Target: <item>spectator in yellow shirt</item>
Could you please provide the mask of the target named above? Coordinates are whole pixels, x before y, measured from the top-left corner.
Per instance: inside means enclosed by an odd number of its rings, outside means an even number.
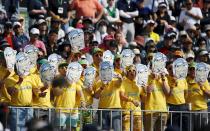
[[[198,112],[198,113],[194,113],[193,116],[192,128],[195,130],[197,130],[206,125],[207,125],[208,116],[207,111],[208,108],[207,103],[207,98],[210,97],[210,89],[209,82],[207,81],[203,83],[197,83],[195,80],[195,69],[196,63],[191,63],[189,66],[189,68],[187,80],[189,88],[188,97],[188,102],[189,102],[191,106],[191,110],[194,112]],[[200,111],[201,114],[199,114]],[[207,113],[202,113],[205,112]]]
[[[106,84],[104,84],[101,80],[96,83],[93,88],[94,92],[94,97],[97,99],[99,99],[99,104],[98,108],[101,109],[105,109],[105,110],[97,112],[99,113],[99,124],[101,119],[102,121],[102,128],[108,130],[111,128],[115,129],[113,130],[115,131],[119,131],[121,130],[120,117],[120,112],[118,111],[107,111],[106,109],[113,110],[114,109],[121,109],[121,105],[120,94],[121,88],[120,88],[122,80],[119,78],[112,78],[112,80]],[[110,121],[112,118],[112,123],[110,126]],[[110,66],[112,66],[111,64]],[[112,124],[112,127],[111,126]]]
[[[81,86],[76,83],[69,84],[65,77],[59,76],[54,79],[52,83],[54,99],[54,105],[57,109],[56,110],[56,125],[59,129],[61,127],[62,129],[66,125],[67,130],[70,130],[71,127],[74,131],[77,124],[78,119],[77,116],[74,115],[75,112],[73,110],[69,110],[74,108],[76,103],[76,99],[77,97],[82,98]],[[84,103],[84,99],[81,99],[81,104],[82,108],[84,106],[83,101]]]
[[[167,103],[169,107],[169,111],[189,111],[188,106],[186,101],[188,89],[188,85],[186,79],[176,79],[173,75],[173,73],[172,62],[168,62],[166,66],[167,68],[168,73],[169,73],[167,77],[169,86],[170,88],[170,92],[168,96],[167,97]],[[182,114],[182,116],[181,115],[180,113],[171,113],[173,114],[169,116],[172,118],[169,118],[170,124],[171,122],[173,126],[175,126],[179,127],[179,129],[185,130],[187,131],[188,129],[188,118],[187,114]],[[183,123],[181,129],[180,126],[180,120],[183,120],[181,122]],[[182,117],[182,119],[180,118]]]
[[[167,112],[166,96],[169,94],[170,90],[168,83],[168,81],[164,74],[155,74],[152,72],[150,76],[149,74],[148,85],[146,89],[146,95],[144,103],[145,105],[145,110],[160,111],[160,112],[153,113],[155,112],[150,112],[146,113],[145,118],[145,124],[144,122],[145,131],[153,131],[154,129],[160,131],[164,129],[167,121],[167,114],[163,112]],[[162,112],[164,113],[161,113]]]
[[[141,115],[140,98],[143,92],[143,88],[138,86],[137,87],[136,80],[136,67],[133,65],[129,65],[131,66],[126,67],[126,77],[123,81],[121,85],[122,92],[121,90],[120,94],[122,102],[122,109],[134,110],[133,111],[134,116],[133,121],[134,119],[133,126],[133,130],[136,131],[141,131],[142,129]],[[128,112],[124,112],[123,121],[123,130],[126,130],[124,131],[130,130],[130,113]]]

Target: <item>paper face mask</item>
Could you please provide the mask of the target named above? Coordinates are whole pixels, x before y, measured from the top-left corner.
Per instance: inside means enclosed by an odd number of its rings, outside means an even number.
[[[186,60],[182,58],[180,58],[176,59],[173,63],[172,68],[173,66],[173,75],[178,79],[182,79],[186,78],[188,71],[188,64]]]
[[[47,84],[51,84],[51,83],[54,78],[56,74],[56,71],[53,66],[48,63],[45,63],[41,65],[40,70],[40,74],[42,82]]]
[[[148,81],[149,70],[147,66],[142,64],[138,64],[136,65],[137,75],[137,76],[136,80],[137,79],[136,81],[137,85],[143,87],[141,86],[146,86]]]
[[[93,67],[87,67],[84,71],[84,79],[85,77],[84,83],[83,83],[85,87],[87,87],[92,86],[95,78],[96,73],[96,69]]]
[[[58,66],[61,61],[62,63],[62,57],[61,56],[54,53],[52,54],[48,57],[48,60],[49,64],[50,64],[54,67],[56,71],[58,70]]]
[[[16,61],[16,57],[17,51],[12,49],[11,47],[6,47],[4,51],[4,56],[6,61],[7,67],[10,71],[14,70],[14,68]]]
[[[114,56],[111,52],[111,51],[108,50],[104,52],[103,55],[103,61],[107,61],[111,63],[112,65],[114,61]]]
[[[30,66],[32,67],[36,66],[36,62],[38,58],[38,48],[33,45],[29,45],[25,46],[24,50],[24,54],[25,52],[28,56],[30,60]]]
[[[209,72],[210,70],[207,64],[202,62],[203,63],[198,63],[196,64],[195,73],[195,78],[196,82],[201,82],[202,83],[206,82],[206,81],[208,77]]]
[[[152,61],[152,69],[154,73],[158,74],[165,73],[165,69],[167,58],[165,55],[159,52],[157,53],[155,53],[155,54]]]
[[[128,66],[133,64],[133,60],[135,56],[132,50],[128,49],[124,49],[121,54],[122,58],[121,63],[122,68],[124,68],[124,69]]]
[[[30,66],[29,68],[30,61],[28,56],[26,56],[28,55],[22,52],[19,52],[16,57],[16,66],[18,75],[22,76],[26,76],[30,74]]]
[[[68,38],[70,42],[72,49],[75,49],[73,50],[72,51],[76,50],[80,50],[84,48],[85,47],[84,38],[84,34],[83,30],[79,29],[75,29],[71,30],[68,34]]]
[[[75,62],[73,62],[69,64],[67,69],[67,73],[66,74],[67,78],[71,84],[72,83],[77,82],[80,78],[83,68],[82,67],[79,63]]]
[[[113,65],[109,62],[105,61],[107,62],[102,62],[100,65],[100,71],[99,72],[100,78],[103,82],[104,83],[106,84],[112,80],[114,75],[114,70]]]

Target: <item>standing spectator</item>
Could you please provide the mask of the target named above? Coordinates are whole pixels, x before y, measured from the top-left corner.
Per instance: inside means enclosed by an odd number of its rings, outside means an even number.
[[[146,89],[146,93],[147,93],[145,100],[145,110],[156,110],[166,112],[167,110],[166,97],[170,92],[170,88],[168,84],[168,81],[165,75],[163,74],[159,75],[152,73],[151,73],[150,77],[149,75],[148,85]],[[164,129],[167,119],[167,114],[165,113],[161,113],[157,112],[153,113],[154,112],[148,112],[145,116],[145,121],[147,121],[148,122],[144,123],[145,131],[151,131],[155,129],[158,130]]]
[[[163,36],[165,32],[164,33],[165,28],[168,24],[170,20],[170,16],[168,15],[167,6],[165,2],[160,2],[162,3],[159,3],[157,12],[156,13],[157,17],[156,22],[157,20],[157,27],[156,27],[154,32],[158,33],[160,36]]]
[[[205,30],[206,36],[205,38],[207,43],[207,48],[206,48],[209,53],[210,51],[210,24],[209,24],[205,26]]]
[[[108,0],[108,5],[105,9],[104,7],[104,13],[106,20],[107,20],[111,23],[121,22],[120,19],[119,15],[119,11],[116,7],[115,2],[115,0]]]
[[[103,6],[97,1],[99,0],[73,0],[73,2],[71,4],[71,9],[76,11],[76,18],[79,19],[82,17],[84,18],[85,17],[92,18],[93,23],[97,23],[101,18],[103,14]]]
[[[54,53],[58,53],[58,46],[57,42],[58,38],[58,34],[57,30],[51,30],[48,35],[47,42],[45,43],[47,51],[47,54],[48,56]]]
[[[30,31],[30,39],[29,43],[34,45],[35,46],[39,49],[41,49],[43,51],[45,56],[47,55],[47,53],[44,43],[42,41],[38,40],[40,33],[38,29],[36,28],[32,28]]]
[[[49,0],[49,13],[52,18],[57,18],[59,16],[62,27],[62,28],[65,32],[69,26],[69,23],[71,15],[69,6],[69,0]]]
[[[130,44],[134,40],[135,30],[133,18],[137,17],[138,16],[138,12],[137,7],[135,2],[131,0],[119,0],[117,3],[117,8],[119,9],[120,19],[123,23],[123,32],[125,36],[128,43]]]
[[[200,20],[203,18],[202,13],[200,8],[194,7],[193,8],[193,4],[191,0],[186,0],[185,5],[186,5],[186,9],[182,10],[181,15],[180,13],[179,23],[183,25],[185,27],[189,24],[193,25],[197,23],[201,24],[200,23]]]
[[[17,19],[18,19],[19,16],[18,16],[20,12],[19,11],[19,2],[23,0],[5,0],[5,7],[7,14],[8,17],[11,21],[12,18]]]
[[[122,109],[132,110],[134,111],[133,116],[134,114],[133,123],[133,129],[130,129],[130,113],[129,111],[125,111],[124,113],[123,122],[123,130],[129,131],[127,130],[141,131],[142,129],[141,113],[140,109],[141,110],[140,104],[141,100],[141,96],[143,95],[143,87],[139,87],[136,83],[136,67],[133,65],[129,65],[131,66],[126,67],[126,77],[123,81],[121,85],[121,89],[122,91],[120,93],[122,104]]]
[[[37,20],[39,19],[40,15],[44,15],[45,16],[47,12],[45,8],[43,3],[39,0],[30,0],[28,1],[27,2],[27,7],[29,14],[29,19],[30,17],[29,22],[29,27],[33,25],[36,21]]]
[[[15,32],[14,41],[14,47],[19,53],[19,51],[23,51],[24,47],[29,43],[29,39],[22,31],[22,24],[21,26],[20,22],[14,22],[13,26],[14,34]]]
[[[208,107],[207,106],[207,98],[210,97],[210,90],[208,80],[203,83],[197,83],[195,80],[195,69],[196,63],[191,63],[188,70],[189,74],[187,78],[188,85],[189,91],[188,95],[188,99],[187,99],[191,106],[191,110],[198,113],[193,114],[192,119],[192,130],[197,130],[206,125],[207,123],[208,116],[205,112],[207,112]],[[199,112],[203,112],[202,114],[199,114]]]
[[[122,80],[119,78],[112,78],[112,79],[109,83],[105,84],[100,80],[97,82],[93,88],[94,88],[94,97],[97,99],[99,99],[99,104],[98,108],[101,109],[121,109],[120,93],[121,89],[122,88],[120,88]],[[114,130],[115,131],[119,131],[121,130],[120,123],[120,112],[118,111],[112,111],[112,113],[108,110],[104,110],[102,113],[98,112],[99,118],[99,123],[102,122],[103,129],[108,130],[110,130],[110,121],[112,118],[112,126]],[[110,66],[112,66],[111,63]]]
[[[12,27],[12,23],[9,21],[5,23],[3,37],[8,43],[10,46],[10,47],[14,48],[14,36]]]
[[[58,30],[58,40],[60,40],[65,37],[65,33],[63,29],[61,29],[61,22],[59,18],[60,17],[56,18],[52,18],[51,21],[50,30]]]

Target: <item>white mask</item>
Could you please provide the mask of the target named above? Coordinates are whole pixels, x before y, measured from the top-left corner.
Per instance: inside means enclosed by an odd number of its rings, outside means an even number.
[[[23,52],[19,52],[16,57],[16,64],[17,72],[19,76],[26,76],[30,74],[30,66],[29,68],[30,64],[29,66],[30,62],[30,60],[28,56]]]
[[[113,79],[114,73],[114,68],[112,64],[110,62],[106,61],[104,63],[103,61],[100,65],[100,71],[99,72],[100,78],[103,82],[103,83],[107,84],[108,83]]]
[[[17,51],[12,49],[11,47],[6,47],[4,51],[4,56],[6,61],[7,67],[11,72],[12,70],[13,72],[14,68],[16,61],[16,57]]]
[[[54,78],[56,74],[56,71],[53,66],[48,63],[45,63],[41,65],[40,69],[40,73],[41,79],[43,83],[47,83],[48,85],[51,84],[51,83]]]
[[[93,67],[87,67],[84,71],[84,78],[85,78],[84,82],[84,86],[87,87],[91,86],[93,84],[95,77],[96,73],[96,69]]]
[[[68,65],[68,66],[66,75],[69,82],[72,83],[77,82],[79,80],[83,69],[81,65],[77,62],[73,62]]]
[[[178,79],[182,79],[186,78],[188,71],[188,64],[186,60],[182,58],[180,58],[176,59],[173,63],[173,75]]]
[[[38,48],[33,45],[27,45],[26,47],[25,45],[24,51],[28,56],[30,60],[30,66],[31,68],[36,66],[36,62],[38,58]]]

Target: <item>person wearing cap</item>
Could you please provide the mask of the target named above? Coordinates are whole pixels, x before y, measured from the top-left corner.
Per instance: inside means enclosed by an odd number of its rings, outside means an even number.
[[[135,65],[131,65],[127,67],[126,68],[126,73],[125,78],[122,83],[121,86],[121,90],[120,95],[122,103],[122,109],[128,110],[132,110],[132,111],[136,110],[133,114],[133,129],[130,129],[130,112],[128,111],[123,112],[123,130],[128,131],[128,130],[141,131],[142,129],[141,109],[140,103],[141,101],[141,96],[143,95],[144,91],[143,92],[143,87],[139,87],[136,83],[136,77],[137,73]]]
[[[151,73],[149,76],[147,85],[148,85],[145,89],[146,93],[145,97],[144,102],[145,105],[144,110],[151,110],[156,111],[167,112],[167,105],[166,100],[167,94],[168,96],[170,92],[170,88],[168,84],[168,80],[165,74],[164,73],[158,74],[153,73],[155,72],[151,72]],[[144,123],[145,131],[159,130],[164,129],[165,126],[167,121],[167,114],[165,113],[153,112],[149,112],[145,114],[145,119],[146,123]],[[163,124],[160,124],[161,123]]]
[[[160,41],[160,37],[156,32],[155,34],[154,30],[156,26],[156,22],[153,20],[148,20],[145,25],[145,26],[140,35],[143,36],[145,40],[148,38],[149,38],[153,39],[156,44]]]
[[[110,42],[114,40],[113,36],[109,35],[106,35],[103,40],[103,43],[99,44],[99,48],[100,48],[104,50],[108,50],[110,47]]]
[[[120,19],[123,23],[123,33],[128,43],[132,42],[134,40],[135,30],[133,18],[134,18],[138,16],[138,12],[137,7],[135,2],[131,0],[119,0],[117,3],[117,8],[119,9]]]
[[[173,54],[174,61],[175,60],[178,58],[184,58],[184,54],[183,51],[179,50],[176,50]]]
[[[102,20],[99,21],[96,26],[97,28],[95,33],[95,37],[96,41],[97,41],[101,44],[103,41],[104,37],[108,35],[107,32],[107,28],[109,23],[108,22],[108,21],[102,19]]]
[[[193,8],[193,4],[192,0],[186,0],[185,3],[186,8],[185,9],[181,11],[179,18],[179,23],[183,25],[185,27],[189,24],[194,25],[196,23],[200,23],[200,20],[203,18],[202,13],[200,8],[194,7]]]
[[[57,18],[53,18],[51,19],[50,30],[58,30],[58,40],[60,40],[65,37],[65,33],[63,29],[61,29],[61,22],[59,17]]]
[[[57,44],[58,40],[58,34],[57,30],[50,30],[50,32],[48,34],[47,42],[45,43],[47,51],[47,54],[48,56],[54,53],[58,53],[58,42]]]
[[[40,48],[44,51],[44,54],[46,57],[47,53],[46,48],[44,43],[38,39],[40,34],[39,30],[36,28],[32,28],[30,31],[30,39],[29,44],[33,44],[35,47]]]
[[[113,62],[114,66],[114,72],[115,72],[117,76],[121,76],[122,78],[123,74],[123,70],[121,68],[121,55],[120,54],[116,54],[114,58],[114,64]]]
[[[137,64],[141,64],[141,57],[140,50],[136,48],[134,49],[133,50],[133,51],[135,55],[134,60],[133,59],[135,66]]]
[[[167,75],[168,83],[170,88],[170,92],[168,96],[167,97],[167,103],[169,107],[169,111],[187,111],[189,110],[187,106],[187,100],[186,100],[188,92],[188,86],[187,82],[185,78],[183,79],[177,79],[173,74],[173,69],[172,62],[167,62],[166,65],[167,70],[169,74]],[[181,116],[177,113],[172,113],[172,114],[169,119],[170,124],[172,121],[172,126],[178,126],[180,130],[181,129],[185,131],[189,130],[188,129],[188,119],[185,113]],[[182,127],[180,127],[180,120],[182,116]]]
[[[40,19],[35,23],[37,24],[37,28],[38,28],[40,32],[39,39],[43,41],[44,42],[46,42],[48,33],[48,27],[47,23],[44,19]]]
[[[92,53],[93,53],[92,57],[93,55],[93,67],[95,67],[97,72],[98,73],[99,73],[99,66],[100,62],[102,62],[103,51],[99,48],[94,48]],[[98,75],[99,75],[100,74],[98,74]]]
[[[209,60],[210,60],[209,56],[209,52],[205,50],[201,50],[198,55],[197,61],[198,59],[199,62],[203,62],[209,64]]]
[[[170,17],[167,12],[167,6],[166,2],[160,2],[158,6],[158,9],[156,13],[157,17],[156,22],[157,22],[157,26],[154,31],[154,32],[158,33],[161,37],[164,33],[165,27],[167,26],[170,21]]]
[[[170,54],[172,50],[171,49],[173,48],[171,48],[173,44],[173,40],[174,38],[172,34],[172,33],[169,32],[164,35],[164,40],[160,42],[157,46],[158,47],[158,51],[166,55]]]
[[[206,35],[205,38],[207,42],[207,51],[210,52],[210,24],[209,24],[205,26],[205,31]]]
[[[49,15],[53,18],[58,17],[59,15],[61,24],[62,27],[61,27],[65,32],[66,30],[69,26],[69,22],[71,17],[71,13],[69,7],[69,1],[67,0],[61,0],[63,1],[57,0],[52,0],[54,1],[49,1],[49,9],[48,7]]]
[[[191,53],[188,53],[187,55],[186,53],[184,57],[188,63],[189,64],[193,62],[194,62],[195,58],[195,55]]]
[[[101,18],[103,14],[103,7],[100,3],[99,1],[95,0],[74,0],[71,4],[71,9],[76,11],[76,18],[79,19],[82,17],[84,18],[85,17],[91,18],[93,23],[97,23]]]
[[[192,48],[193,48],[191,37],[190,39],[189,37],[184,40],[186,41],[183,41],[182,46],[183,46],[182,49],[184,53],[184,55],[190,53],[194,54],[194,52]]]
[[[29,39],[24,33],[23,31],[22,33],[22,26],[20,22],[14,22],[13,26],[14,34],[15,32],[14,39],[14,49],[18,51],[19,53],[19,51],[23,51],[23,48],[29,43]]]
[[[190,110],[198,113],[193,113],[192,118],[192,130],[197,130],[201,128],[202,127],[206,126],[208,118],[207,110],[208,110],[207,102],[207,98],[209,98],[210,96],[210,88],[208,80],[207,79],[204,83],[198,82],[195,81],[195,72],[196,62],[195,64],[194,62],[190,64],[188,68],[188,75],[187,79],[189,92],[188,91],[188,96],[187,100],[190,106]],[[202,112],[201,114],[197,114],[200,112]]]
[[[14,48],[14,36],[12,26],[12,22],[8,21],[7,21],[4,26],[3,40],[4,38],[8,43],[10,46],[10,47]]]
[[[45,16],[47,14],[47,10],[45,8],[44,2],[43,4],[42,1],[34,0],[30,0],[27,5],[27,9],[29,14],[29,27],[30,27],[35,24],[36,20],[39,19],[40,14],[41,15]]]
[[[111,23],[121,22],[120,19],[119,15],[119,11],[116,7],[116,4],[114,0],[109,0],[107,1],[108,3],[107,7],[104,7],[104,15],[106,19],[107,20]]]

